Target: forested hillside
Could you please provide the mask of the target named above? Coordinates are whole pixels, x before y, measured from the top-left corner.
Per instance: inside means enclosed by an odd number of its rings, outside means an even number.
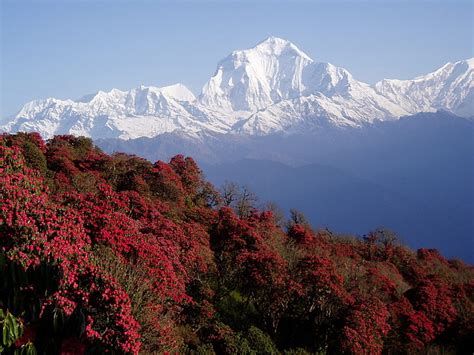
[[[358,129],[327,129],[302,135],[273,135],[262,137],[246,137],[234,135],[201,136],[190,140],[178,132],[155,137],[126,140],[95,140],[96,144],[107,152],[125,152],[138,155],[153,161],[171,159],[178,151],[194,158],[208,179],[217,187],[227,180],[250,187],[261,199],[274,201],[285,210],[293,208],[303,211],[312,225],[343,233],[362,235],[374,227],[381,226],[394,230],[410,248],[436,248],[444,255],[451,258],[456,257],[473,264],[474,200],[474,120],[457,117],[447,112],[439,111],[435,113],[421,113],[392,121],[380,122]],[[454,234],[456,238],[445,238]]]
[[[294,211],[287,222],[274,206],[265,211],[256,209],[250,192],[228,187],[221,192],[204,180],[201,171],[192,158],[177,155],[167,163],[160,161],[153,163],[139,157],[123,154],[107,155],[93,145],[90,139],[58,135],[45,143],[36,133],[0,136],[0,324],[3,329],[0,352],[81,354],[110,353],[266,354],[353,353],[360,354],[428,352],[435,353],[472,353],[474,349],[474,269],[459,260],[447,260],[434,249],[411,250],[397,242],[396,236],[385,230],[368,231],[363,239],[335,234],[327,230],[313,230],[302,214]]]

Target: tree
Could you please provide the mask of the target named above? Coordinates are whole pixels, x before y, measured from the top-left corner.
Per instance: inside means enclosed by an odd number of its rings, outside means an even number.
[[[258,199],[254,192],[252,192],[248,186],[239,186],[232,182],[225,182],[221,190],[223,205],[228,207],[232,207],[236,213],[240,218],[247,218],[251,215],[252,211],[256,211],[256,204],[258,201]]]
[[[237,214],[241,218],[247,218],[250,216],[251,212],[255,210],[255,206],[258,200],[257,196],[246,186],[242,186],[239,193],[235,206]]]
[[[230,207],[232,207],[237,200],[239,193],[239,188],[237,184],[232,182],[226,181],[222,187],[221,189],[221,193],[223,206]]]

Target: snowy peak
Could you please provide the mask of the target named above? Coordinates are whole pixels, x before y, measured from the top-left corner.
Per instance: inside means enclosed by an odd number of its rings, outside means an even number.
[[[250,49],[234,51],[227,57],[220,61],[215,74],[204,87],[199,99],[200,104],[217,110],[255,112],[285,100],[321,93],[329,97],[334,95],[349,96],[363,90],[370,90],[366,84],[356,81],[348,71],[328,63],[315,62],[295,45],[289,41],[276,37],[270,37]],[[371,95],[377,95],[374,91]]]
[[[14,118],[1,128],[5,131],[37,131],[47,138],[59,133],[66,133],[96,137],[114,137],[125,138],[152,137],[163,133],[181,129],[196,132],[207,127],[187,111],[185,106],[193,102],[195,98],[191,91],[181,84],[177,84],[164,87],[142,86],[126,91],[114,89],[107,92],[103,91],[88,95],[78,100],[62,100],[51,98],[43,100],[38,100],[27,103]]]
[[[178,84],[165,87],[142,86],[126,91],[122,91],[117,89],[113,89],[107,92],[103,91],[99,91],[93,94],[87,95],[78,100],[63,100],[51,98],[43,100],[37,100],[27,103],[16,116],[22,118],[22,120],[33,120],[38,117],[38,114],[47,115],[51,118],[65,110],[93,116],[110,115],[115,116],[120,115],[147,114],[152,114],[157,113],[162,110],[171,105],[179,106],[179,102],[195,101],[195,96],[183,85]]]
[[[292,98],[302,95],[306,91],[308,83],[304,81],[311,76],[310,67],[314,61],[290,42],[276,37],[271,37],[250,49],[234,51],[227,57],[220,61],[215,74],[204,87],[199,100],[204,105],[220,109],[253,112],[285,99]]]
[[[116,90],[100,91],[77,100],[63,100],[51,98],[29,102],[12,118],[7,120],[0,130],[9,132],[26,131],[37,131],[47,138],[57,134],[71,134],[89,136],[93,138],[121,138],[154,137],[164,133],[177,131],[196,137],[205,132],[226,133],[248,135],[266,135],[274,133],[288,133],[309,132],[329,127],[358,127],[382,120],[393,120],[405,115],[442,109],[464,117],[474,117],[474,58],[444,65],[431,73],[408,80],[383,80],[372,86],[357,80],[346,70],[329,63],[316,62],[291,42],[277,37],[270,37],[251,48],[234,51],[219,62],[215,73],[204,86],[197,99],[182,83],[163,87],[142,86],[126,91]]]
[[[159,88],[159,91],[164,95],[172,98],[179,101],[191,102],[195,101],[196,97],[194,95],[185,85],[179,83],[172,85],[168,86]]]
[[[460,61],[453,63],[448,63],[433,72],[408,80],[386,79],[375,84],[375,90],[380,94],[386,97],[391,101],[411,113],[441,109],[448,110],[458,115],[469,117],[474,115],[474,58]]]
[[[287,40],[277,37],[271,36],[256,45],[253,50],[265,55],[270,56],[291,55],[304,58],[309,61],[312,61],[312,59],[291,42]],[[241,52],[240,50],[235,52]]]
[[[141,115],[145,114],[150,115],[158,113],[168,113],[170,108],[176,108],[180,107],[182,103],[186,103],[195,101],[195,97],[193,93],[182,84],[177,84],[164,87],[143,86],[130,90],[124,97],[124,104],[128,114],[132,115],[136,114]]]

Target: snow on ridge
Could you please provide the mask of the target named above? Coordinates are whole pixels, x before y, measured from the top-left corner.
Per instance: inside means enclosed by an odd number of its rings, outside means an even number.
[[[474,58],[460,61],[453,63],[447,63],[440,68],[430,73],[406,80],[389,79],[385,79],[375,84],[374,87],[377,92],[404,109],[410,113],[414,113],[422,111],[434,111],[438,109],[444,109],[452,112],[458,115],[468,117],[473,115],[474,111],[472,102],[474,98]]]
[[[151,137],[170,132],[180,132],[192,136],[198,136],[200,132],[233,133],[247,135],[263,135],[281,132],[288,133],[306,132],[327,126],[342,127],[355,127],[381,120],[389,120],[413,113],[443,109],[465,117],[474,117],[474,58],[447,64],[432,72],[409,80],[385,79],[372,86],[357,80],[346,70],[328,63],[316,62],[291,42],[277,37],[270,37],[249,49],[236,50],[219,62],[215,73],[205,85],[197,98],[184,84],[176,84],[162,87],[142,86],[126,91],[115,89],[108,91],[99,91],[76,100],[63,100],[52,98],[27,102],[17,114],[0,127],[0,131],[12,132],[23,131],[38,131],[47,138],[55,134],[72,134],[89,136],[93,138],[112,138],[131,139],[141,137]]]

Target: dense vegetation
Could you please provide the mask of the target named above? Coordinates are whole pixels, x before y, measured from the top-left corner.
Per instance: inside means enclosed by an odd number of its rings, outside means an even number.
[[[421,249],[415,252],[399,244],[392,234],[383,230],[372,231],[362,239],[336,235],[326,230],[314,232],[299,212],[293,212],[290,220],[285,222],[275,208],[256,210],[252,193],[229,184],[220,193],[202,178],[202,174],[192,159],[177,155],[168,164],[160,161],[153,164],[139,157],[122,154],[106,155],[85,138],[57,136],[46,143],[37,134],[1,135],[0,145],[0,325],[3,331],[0,348],[4,352],[81,354],[86,353],[153,353],[176,352],[194,354],[232,353],[250,354],[367,353],[472,353],[474,336],[474,272],[472,267],[456,260],[446,260],[435,250]]]

